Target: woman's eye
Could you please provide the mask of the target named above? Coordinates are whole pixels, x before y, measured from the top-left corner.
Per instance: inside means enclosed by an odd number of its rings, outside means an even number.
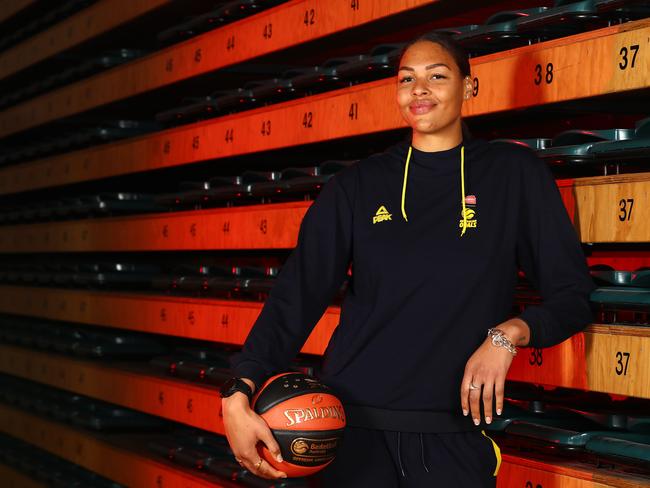
[[[448,78],[444,75],[440,74],[432,74],[429,79],[437,80],[441,79],[445,79]],[[414,78],[410,76],[405,76],[398,81],[401,83],[408,82],[412,80]]]

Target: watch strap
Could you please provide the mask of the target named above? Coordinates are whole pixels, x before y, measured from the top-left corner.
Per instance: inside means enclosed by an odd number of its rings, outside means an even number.
[[[223,384],[220,390],[222,397],[228,397],[237,392],[241,392],[245,394],[248,398],[249,402],[252,401],[253,392],[250,386],[244,381],[238,377],[232,377]]]

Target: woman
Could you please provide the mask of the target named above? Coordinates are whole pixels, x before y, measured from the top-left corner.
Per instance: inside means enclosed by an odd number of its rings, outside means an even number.
[[[272,373],[285,371],[340,286],[351,262],[354,270],[341,310],[340,320],[325,353],[321,380],[333,388],[345,405],[348,425],[336,459],[318,475],[326,487],[417,487],[421,486],[494,487],[501,460],[499,448],[479,425],[502,413],[505,377],[518,346],[545,347],[557,344],[584,328],[593,318],[588,298],[594,287],[583,253],[549,168],[528,149],[469,138],[462,129],[461,106],[473,95],[468,59],[461,47],[444,35],[427,34],[408,44],[401,57],[397,79],[397,105],[412,131],[411,137],[340,172],[326,184],[302,221],[297,245],[286,262],[240,354],[233,357],[232,368],[254,390]],[[278,457],[279,449],[264,421],[251,410],[243,388],[222,399],[225,430],[232,449],[243,466],[262,477],[275,478],[285,475],[259,458],[254,446],[261,441]],[[542,295],[543,304],[529,307],[517,317],[510,318],[519,264]]]

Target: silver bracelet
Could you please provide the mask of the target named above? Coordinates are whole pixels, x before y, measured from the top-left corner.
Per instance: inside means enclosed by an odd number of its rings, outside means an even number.
[[[517,352],[516,348],[508,338],[507,338],[502,330],[495,328],[488,328],[488,337],[492,337],[492,344],[496,346],[500,346],[505,348],[516,357]]]

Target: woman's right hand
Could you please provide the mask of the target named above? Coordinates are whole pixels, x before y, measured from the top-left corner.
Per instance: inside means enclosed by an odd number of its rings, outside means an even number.
[[[236,458],[242,460],[240,464],[255,475],[268,479],[287,478],[286,473],[276,470],[264,459],[260,465],[260,456],[256,446],[261,441],[280,463],[282,459],[279,446],[270,429],[262,417],[255,413],[251,407],[245,394],[237,392],[232,395],[222,399],[222,408],[223,422],[227,439]]]

